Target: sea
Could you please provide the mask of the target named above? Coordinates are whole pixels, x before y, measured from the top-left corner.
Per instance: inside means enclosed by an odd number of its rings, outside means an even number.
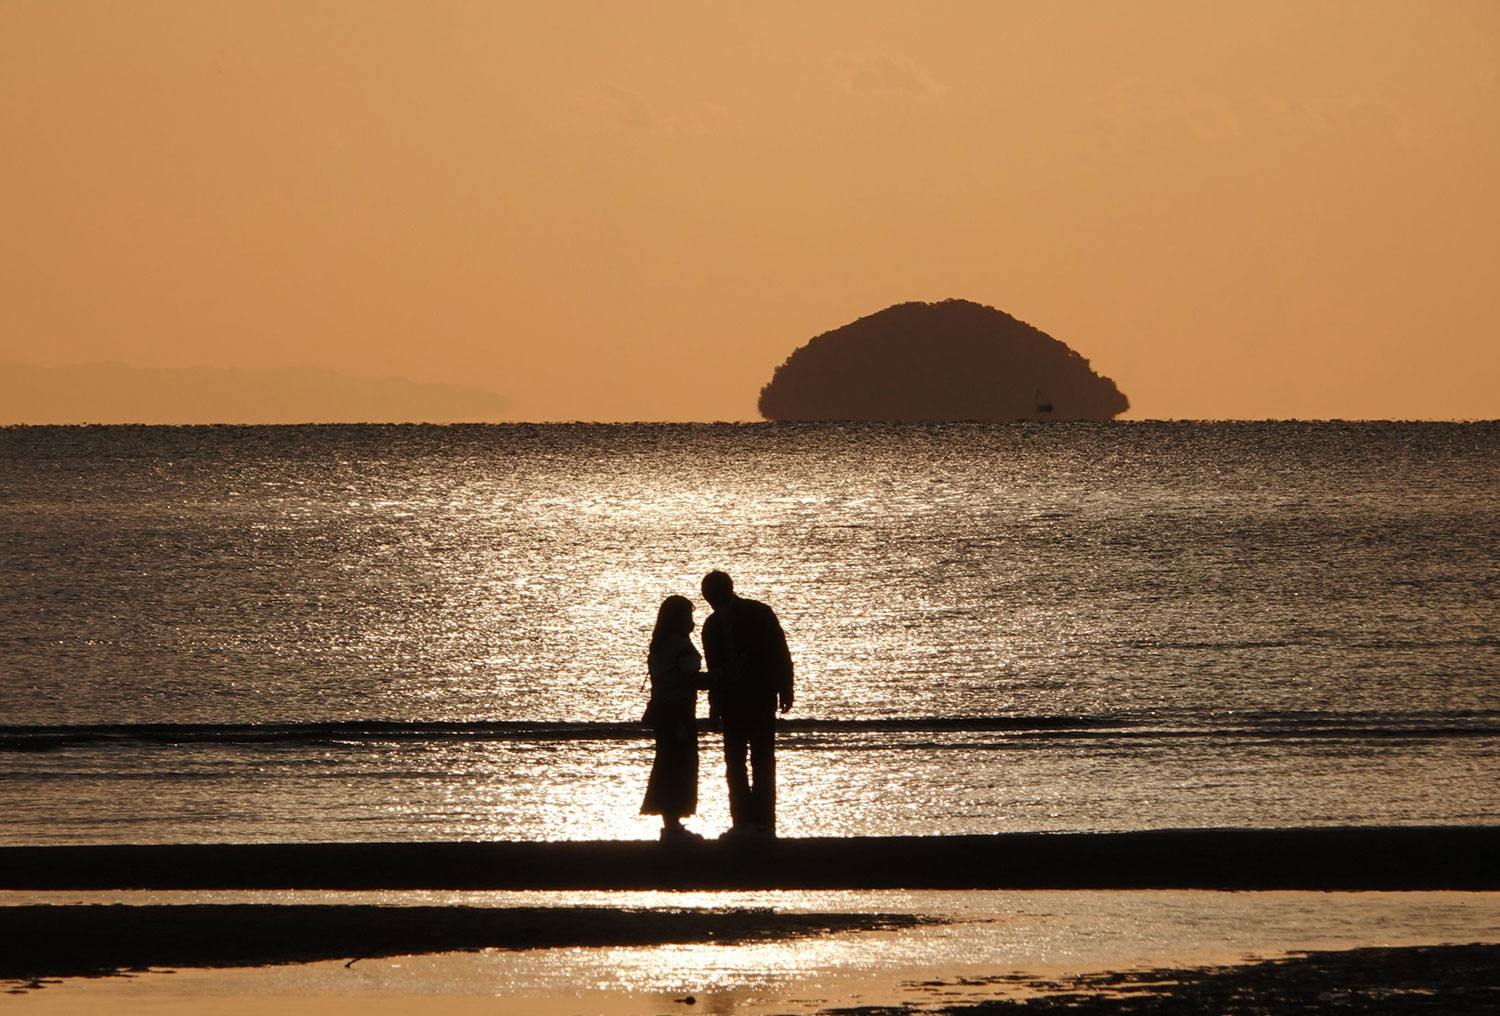
[[[653,749],[644,725],[646,645],[660,600],[697,592],[707,570],[728,570],[741,594],[771,604],[783,623],[796,666],[796,704],[778,729],[778,833],[788,837],[1156,829],[1496,824],[1500,806],[1500,423],[1306,422],[181,427],[14,427],[0,438],[0,844],[638,839],[655,837],[659,820],[638,814]],[[703,723],[699,813],[687,825],[711,837],[728,825],[719,736]]]

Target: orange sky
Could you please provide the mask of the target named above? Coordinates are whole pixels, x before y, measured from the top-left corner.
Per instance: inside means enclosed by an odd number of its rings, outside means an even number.
[[[1500,5],[1492,1],[878,2],[757,3],[386,0],[4,0],[0,23],[0,359],[45,366],[113,361],[140,367],[304,367],[498,392],[515,420],[754,419],[758,387],[807,338],[899,301],[961,297],[999,307],[1067,342],[1128,393],[1134,417],[1497,418],[1500,403]]]

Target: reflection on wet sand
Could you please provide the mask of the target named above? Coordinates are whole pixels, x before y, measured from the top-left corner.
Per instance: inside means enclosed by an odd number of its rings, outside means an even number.
[[[712,942],[727,944],[773,939],[779,942],[812,935],[900,928],[935,920],[914,914],[838,913],[808,914],[760,909],[696,910],[593,907],[506,907],[255,904],[196,904],[125,906],[0,906],[0,938],[11,944],[0,955],[0,979],[30,979],[53,976],[93,976],[154,967],[234,967],[393,956],[490,948],[509,950],[650,945]]]
[[[866,1006],[902,1006],[912,1012],[1055,989],[1098,995],[1150,979],[1130,972],[1232,965],[1257,983],[1274,986],[1282,970],[1313,983],[1321,970],[1364,979],[1376,989],[1382,976],[1416,978],[1441,967],[1494,969],[1495,950],[1423,955],[1409,952],[1318,958],[1314,964],[1254,971],[1245,964],[1302,950],[1348,950],[1366,947],[1406,948],[1444,943],[1500,942],[1500,893],[991,892],[862,891],[727,893],[421,893],[17,894],[0,899],[7,904],[186,904],[192,901],[244,905],[343,903],[418,914],[420,907],[553,909],[559,915],[602,907],[622,915],[655,912],[640,924],[670,925],[692,912],[712,925],[714,914],[764,915],[763,937],[710,938],[666,944],[569,945],[365,959],[353,957],[318,963],[68,982],[18,996],[18,1011],[57,1016],[130,1002],[154,1013],[295,1013],[298,1001],[320,1000],[319,1012],[367,1012],[420,996],[423,1012],[467,1014],[502,1002],[509,1011],[606,1014],[687,1012],[808,1014]],[[840,925],[833,915],[859,912],[938,919]],[[1125,972],[1123,980],[1086,976],[1101,971]],[[1238,973],[1211,981],[1204,992],[1229,983]],[[1485,974],[1455,978],[1473,988]]]

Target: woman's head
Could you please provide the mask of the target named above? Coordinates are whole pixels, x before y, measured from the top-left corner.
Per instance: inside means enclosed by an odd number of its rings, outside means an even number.
[[[679,595],[673,595],[666,598],[660,606],[650,645],[650,652],[656,652],[665,640],[674,635],[685,635],[693,631],[693,602],[687,598]]]

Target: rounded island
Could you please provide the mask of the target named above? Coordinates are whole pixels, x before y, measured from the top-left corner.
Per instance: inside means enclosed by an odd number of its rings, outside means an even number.
[[[1108,420],[1127,410],[1130,402],[1112,380],[1093,371],[1088,361],[1061,341],[997,309],[965,300],[953,299],[935,303],[914,302],[898,304],[811,339],[787,358],[760,393],[759,412],[772,421],[848,420],[931,421]]]

